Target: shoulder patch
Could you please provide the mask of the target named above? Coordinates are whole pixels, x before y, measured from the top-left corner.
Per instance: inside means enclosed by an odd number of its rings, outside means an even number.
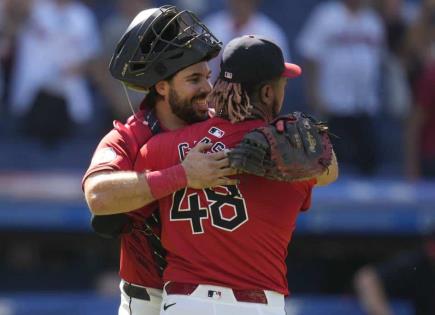
[[[94,155],[92,159],[92,163],[91,164],[95,165],[108,163],[111,162],[116,159],[117,155],[116,151],[111,147],[105,147],[107,148],[102,148],[97,150]]]

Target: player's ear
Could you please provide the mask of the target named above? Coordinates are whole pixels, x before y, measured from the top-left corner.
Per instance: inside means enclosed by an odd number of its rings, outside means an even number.
[[[273,104],[274,98],[274,92],[273,88],[271,84],[264,84],[260,89],[260,99],[263,104],[269,105]]]
[[[162,96],[165,97],[169,95],[169,85],[168,81],[164,80],[161,80],[155,84],[155,88],[157,93]]]

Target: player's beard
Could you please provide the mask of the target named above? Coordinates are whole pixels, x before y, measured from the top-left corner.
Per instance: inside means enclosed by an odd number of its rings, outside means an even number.
[[[208,113],[204,113],[203,111],[196,110],[194,104],[195,100],[200,99],[206,98],[208,94],[204,93],[195,96],[191,99],[182,99],[172,87],[169,92],[169,104],[173,113],[179,118],[185,122],[190,124],[202,121],[208,119]]]

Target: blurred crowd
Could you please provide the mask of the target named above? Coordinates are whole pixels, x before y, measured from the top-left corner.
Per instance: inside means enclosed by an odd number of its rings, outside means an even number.
[[[225,44],[232,38],[241,34],[254,33],[265,35],[280,45],[288,59],[303,65],[304,99],[286,99],[286,111],[293,110],[296,105],[308,112],[329,122],[338,158],[346,170],[362,176],[377,175],[382,165],[394,164],[396,175],[412,180],[435,177],[435,38],[435,0],[348,0],[316,1],[296,31],[274,21],[273,14],[264,14],[263,9],[265,3],[258,0],[192,1],[181,0],[168,2],[202,13],[206,25]],[[109,128],[112,119],[123,120],[131,114],[124,92],[119,84],[110,77],[107,67],[115,45],[133,17],[141,10],[164,3],[150,0],[109,1],[85,0],[1,0],[0,5],[0,133],[40,141],[45,147],[53,149],[57,144],[75,136],[99,137],[85,131],[97,127],[103,132]],[[131,91],[133,107],[137,106],[142,96]],[[210,63],[215,79],[219,65],[219,58]],[[272,12],[280,13],[280,1],[274,1]],[[284,1],[287,6],[298,6],[300,1]],[[288,20],[292,19],[291,12],[287,12]]]

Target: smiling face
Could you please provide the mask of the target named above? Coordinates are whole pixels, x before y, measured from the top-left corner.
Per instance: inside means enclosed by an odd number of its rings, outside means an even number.
[[[207,62],[200,62],[184,69],[178,72],[169,83],[169,88],[168,101],[172,111],[178,118],[189,124],[204,120],[208,118],[208,107],[207,98],[212,89],[209,79],[210,79],[211,71]]]

